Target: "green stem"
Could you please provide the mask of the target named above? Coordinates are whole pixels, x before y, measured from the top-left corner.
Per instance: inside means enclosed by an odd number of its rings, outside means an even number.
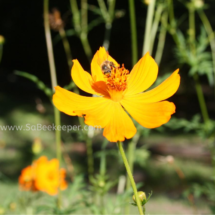
[[[47,47],[49,63],[51,78],[52,87],[53,91],[55,90],[54,87],[57,86],[56,70],[55,67],[53,50],[52,43],[50,27],[49,22],[49,0],[44,0],[44,20],[45,34]],[[59,167],[60,169],[61,161],[61,131],[60,129],[56,129],[55,135],[56,139],[56,150],[57,158],[59,162]],[[55,124],[57,128],[60,124],[60,112],[54,107]],[[57,206],[60,208],[61,206],[61,199],[60,188],[58,194]]]
[[[0,44],[0,63],[1,63],[3,52],[3,44]]]
[[[88,15],[87,0],[81,0],[81,28],[80,39],[82,43],[85,53],[86,54],[89,61],[90,63],[92,58],[92,53],[89,43],[87,35],[88,31]]]
[[[73,16],[73,20],[75,31],[79,34],[81,31],[80,16],[79,10],[78,8],[77,1],[75,0],[70,0],[71,9]]]
[[[114,18],[114,13],[116,0],[108,0],[108,12],[111,20],[115,19]]]
[[[149,48],[150,53],[152,53],[154,45],[155,38],[157,33],[158,28],[161,17],[161,15],[163,11],[164,8],[162,4],[158,4],[158,6],[155,13],[155,18],[152,26],[151,33],[150,50]]]
[[[157,63],[159,67],[161,60],[164,48],[166,36],[167,27],[166,29],[168,17],[168,12],[164,12],[164,13],[161,18],[162,21],[161,22],[162,25],[161,28],[158,39],[158,43],[156,52],[155,56],[155,60]]]
[[[102,193],[100,196],[100,205],[101,211],[101,215],[105,214],[105,205],[104,196]]]
[[[169,10],[169,15],[172,25],[173,23],[173,28],[175,28],[175,19],[174,12],[174,8],[172,0],[168,0],[168,4],[169,8],[168,6]]]
[[[109,15],[104,1],[102,0],[97,0],[101,11],[102,17],[103,15],[104,20],[106,20],[108,15]]]
[[[89,177],[93,175],[94,169],[93,153],[92,146],[92,140],[90,138],[86,137],[87,154],[88,167],[88,171]]]
[[[61,37],[63,44],[64,49],[66,54],[68,66],[69,66],[69,71],[71,70],[72,66],[72,56],[70,47],[65,31],[62,27],[59,31],[59,33]]]
[[[135,11],[135,7],[134,0],[129,0],[129,6],[130,20],[131,32],[132,48],[132,63],[133,67],[137,62],[138,58],[137,39],[137,35],[136,24]]]
[[[83,130],[83,133],[86,141],[87,153],[87,158],[88,170],[89,178],[93,175],[94,169],[93,151],[92,146],[92,140],[88,137],[87,132],[83,129],[85,125],[84,123],[84,119],[82,117],[78,117],[79,121],[80,124]]]
[[[208,35],[208,40],[209,40],[212,53],[213,71],[214,69],[214,85],[215,83],[215,36],[211,25],[204,11],[202,10],[198,10],[198,13],[201,20]]]
[[[133,189],[137,205],[140,215],[144,215],[141,204],[137,191],[136,185],[131,171],[126,157],[122,144],[119,140],[117,143],[117,144],[119,148],[120,153],[122,157],[126,170],[131,183],[131,185]]]
[[[193,55],[195,55],[195,33],[196,35],[195,30],[195,12],[194,8],[190,6],[189,9],[189,37],[190,49]]]
[[[195,81],[195,86],[199,103],[202,115],[203,118],[205,123],[207,123],[209,119],[209,117],[206,104],[204,97],[204,96],[201,85],[199,79],[198,74],[195,74],[193,77]],[[189,6],[189,36],[190,48],[191,52],[195,57],[196,52],[195,41],[196,37],[195,34],[195,9],[191,6]]]
[[[109,50],[110,40],[111,31],[112,27],[112,23],[107,22],[105,25],[105,34],[104,38],[103,47],[105,47],[105,50],[108,51]]]
[[[75,29],[76,32],[80,39],[86,55],[89,61],[90,62],[92,58],[92,53],[87,36],[88,29],[87,16],[87,2],[86,0],[82,0],[81,5],[81,16],[78,8],[77,1],[75,0],[70,0],[71,10],[73,14],[73,21]]]
[[[169,32],[172,36],[177,46],[179,46],[179,42],[178,37],[176,33],[176,23],[174,13],[174,7],[173,2],[172,0],[168,0],[168,11],[169,17],[170,21],[169,19],[170,25],[168,26],[166,26],[166,30],[168,27],[169,31]],[[163,24],[165,25],[164,21]]]
[[[133,174],[134,158],[135,151],[136,149],[136,145],[139,139],[140,135],[137,133],[132,139],[129,143],[128,146],[127,154],[128,158],[128,162],[130,166],[131,173]],[[130,188],[131,184],[128,176],[127,175],[126,186],[126,187],[127,192]],[[130,214],[130,209],[129,205],[126,205],[125,212],[125,214]]]
[[[197,94],[198,99],[200,106],[201,112],[205,123],[207,123],[209,119],[209,117],[206,104],[205,101],[204,96],[201,85],[199,81],[199,79],[198,74],[195,74],[193,78],[194,78],[195,82],[195,86]]]
[[[106,156],[105,149],[108,142],[109,141],[105,138],[102,145],[102,152],[100,164],[100,175],[103,175],[103,177],[106,173]]]
[[[80,34],[80,39],[86,55],[87,55],[88,61],[91,62],[92,56],[92,51],[87,37],[87,33],[83,32]]]
[[[114,16],[115,2],[117,1],[113,0],[109,0],[108,3],[108,12],[106,16],[107,17],[103,17],[105,20],[105,33],[103,45],[107,51],[108,51],[110,43],[110,36],[111,34],[112,24]]]
[[[149,5],[148,7],[147,14],[146,23],[146,27],[144,39],[143,48],[142,55],[146,54],[150,49],[150,44],[151,30],[154,13],[155,3],[156,0],[151,0]]]
[[[105,183],[106,165],[106,156],[105,149],[108,142],[109,141],[105,138],[102,144],[102,152],[100,160],[100,176],[103,180],[104,184]],[[104,196],[105,190],[104,192],[100,194],[100,202],[101,210],[101,214],[105,214],[105,201]]]
[[[49,4],[49,0],[44,0],[44,20],[45,34],[47,47],[49,63],[50,70],[51,76],[52,89],[54,90],[54,87],[57,86],[56,70],[55,67],[53,51],[51,35],[50,27],[49,22],[49,10],[48,8]]]
[[[57,158],[59,161],[60,164],[61,162],[61,133],[60,129],[57,129],[56,128],[55,138],[56,136],[56,144],[57,142],[56,147],[57,148],[56,151]],[[60,112],[57,108],[54,108],[55,123],[56,127],[57,128],[61,125]]]
[[[210,152],[211,150],[212,164],[214,170],[213,173],[214,184],[215,182],[215,142],[213,139],[212,141],[210,149],[211,148]]]
[[[83,31],[87,32],[88,17],[88,13],[87,0],[81,0],[81,27]]]

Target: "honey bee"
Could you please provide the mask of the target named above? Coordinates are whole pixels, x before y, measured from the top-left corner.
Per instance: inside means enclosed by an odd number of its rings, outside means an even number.
[[[111,70],[114,68],[116,68],[116,67],[113,62],[106,60],[101,64],[101,69],[104,75],[107,74],[111,74]]]

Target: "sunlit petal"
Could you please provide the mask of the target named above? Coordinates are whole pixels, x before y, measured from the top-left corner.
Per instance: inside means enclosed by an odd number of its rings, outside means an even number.
[[[84,91],[91,94],[101,95],[101,94],[95,91],[92,87],[94,80],[93,82],[92,77],[88,72],[84,71],[78,60],[73,60],[73,64],[71,72],[71,75],[73,80],[78,87]]]
[[[149,54],[150,53],[146,53],[138,62],[134,67],[131,72],[128,79],[127,84],[127,90],[125,94],[128,95],[133,95],[144,91],[150,87],[155,81],[157,77],[158,71],[158,67],[155,61]]]
[[[116,102],[112,102],[112,105],[107,113],[107,117],[109,118],[109,123],[105,126],[103,134],[110,142],[124,141],[126,137],[128,140],[134,136],[136,132],[136,128],[133,123],[131,119],[123,109],[120,104]]]
[[[54,104],[58,109],[59,110],[69,115],[76,116],[74,115],[82,116],[85,112],[87,110],[93,109],[96,107],[101,105],[104,99],[105,98],[99,97],[91,97],[81,96],[57,86],[56,88],[55,86],[55,93],[53,96],[53,102]]]
[[[155,88],[151,90],[140,94],[129,96],[128,96],[131,102],[134,102],[138,100],[141,100],[141,102],[146,103],[152,103],[164,100],[172,96],[178,90],[180,83],[180,75],[178,74],[179,70],[177,69],[174,73],[162,83],[158,86]]]
[[[170,120],[172,114],[175,113],[175,105],[171,102],[166,101],[154,103],[145,103],[141,100],[137,100],[135,101],[129,98],[124,98],[121,102],[122,105],[135,120],[144,127],[149,128],[155,128],[160,126],[166,123]]]

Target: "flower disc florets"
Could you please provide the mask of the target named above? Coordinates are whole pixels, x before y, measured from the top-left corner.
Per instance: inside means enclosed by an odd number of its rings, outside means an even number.
[[[105,74],[106,80],[107,78],[106,83],[108,90],[123,91],[127,88],[127,80],[129,73],[130,72],[126,69],[125,68],[123,63],[122,66],[123,67],[116,67],[111,70],[111,73],[109,73]]]

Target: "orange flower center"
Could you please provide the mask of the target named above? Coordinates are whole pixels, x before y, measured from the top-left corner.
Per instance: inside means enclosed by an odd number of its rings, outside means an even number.
[[[105,76],[106,80],[106,84],[107,88],[112,100],[117,101],[121,100],[123,97],[123,93],[127,87],[127,80],[129,73],[130,72],[126,69],[125,68],[123,63],[122,66],[123,67],[112,67],[110,73],[106,73]]]
[[[54,171],[50,171],[48,174],[48,179],[51,181],[55,179],[55,176]]]

